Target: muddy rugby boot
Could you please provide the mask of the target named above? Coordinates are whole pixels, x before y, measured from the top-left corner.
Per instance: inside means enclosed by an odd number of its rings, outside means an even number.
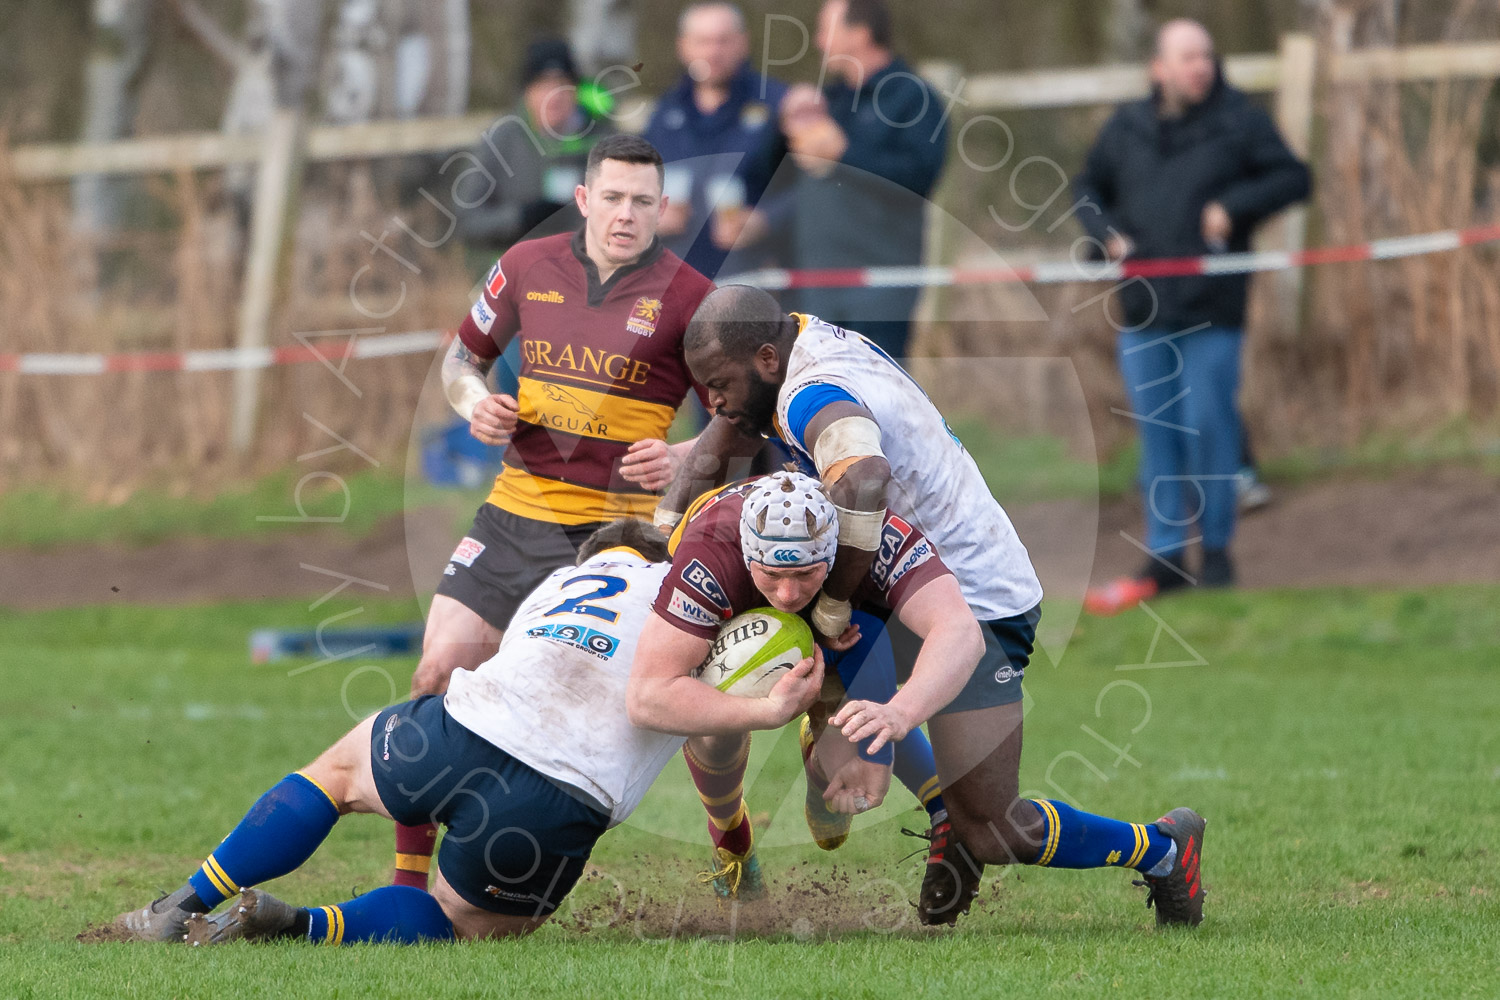
[[[1146,906],[1155,908],[1157,926],[1177,925],[1196,926],[1202,921],[1204,893],[1201,882],[1200,864],[1206,820],[1190,808],[1180,807],[1172,810],[1155,823],[1157,830],[1174,841],[1177,853],[1173,869],[1165,876],[1143,875],[1144,880],[1133,884],[1147,886]]]

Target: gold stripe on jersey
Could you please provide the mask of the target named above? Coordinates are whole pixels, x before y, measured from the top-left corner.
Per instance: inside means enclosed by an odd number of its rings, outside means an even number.
[[[630,444],[641,440],[664,438],[675,417],[675,407],[606,393],[565,383],[522,377],[519,381],[518,399],[520,420],[538,426],[575,435]]]
[[[608,521],[623,517],[651,518],[660,498],[653,494],[615,493],[592,489],[534,475],[506,464],[497,479],[487,502],[517,516],[569,526]]]
[[[697,515],[703,507],[707,503],[715,497],[733,488],[736,484],[731,484],[710,490],[702,494],[691,502],[687,510],[672,532],[668,540],[668,550],[669,556],[675,556],[679,544],[687,526]]]

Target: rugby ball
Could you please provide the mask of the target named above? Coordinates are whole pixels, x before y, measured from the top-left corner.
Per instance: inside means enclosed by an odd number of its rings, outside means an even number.
[[[797,616],[767,607],[748,611],[732,618],[722,626],[706,660],[693,675],[726,693],[739,697],[765,697],[785,673],[813,654],[814,642],[810,627]]]

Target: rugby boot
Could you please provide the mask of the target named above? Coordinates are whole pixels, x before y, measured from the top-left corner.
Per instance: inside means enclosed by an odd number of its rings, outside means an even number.
[[[817,846],[826,851],[836,850],[847,841],[852,825],[853,815],[830,810],[821,792],[812,778],[811,767],[811,756],[815,740],[810,719],[803,717],[800,733],[801,751],[807,776],[804,814],[810,832]]]
[[[293,925],[300,910],[259,889],[247,889],[224,911],[216,915],[194,914],[187,922],[186,943],[193,946],[221,944],[236,940],[252,940],[285,936]]]
[[[924,834],[902,828],[903,834],[928,840],[929,844],[923,880],[919,891],[918,914],[920,923],[930,926],[955,924],[960,916],[967,913],[978,892],[985,865],[974,860],[966,848],[955,837],[950,823],[945,817]]]
[[[194,913],[181,907],[182,902],[195,895],[190,885],[185,885],[179,890],[161,897],[143,908],[120,914],[114,921],[114,926],[122,938],[139,941],[166,942],[180,942],[184,940],[187,921]]]
[[[1180,807],[1172,810],[1155,823],[1157,830],[1174,841],[1177,852],[1173,869],[1165,876],[1145,875],[1133,884],[1147,886],[1146,906],[1155,908],[1157,926],[1178,925],[1197,926],[1203,919],[1204,891],[1201,882],[1200,864],[1206,820],[1190,808]]]
[[[713,862],[714,870],[700,873],[700,881],[711,884],[717,896],[722,899],[744,901],[759,900],[766,895],[765,883],[753,845],[744,855],[737,855],[722,847],[715,847]]]

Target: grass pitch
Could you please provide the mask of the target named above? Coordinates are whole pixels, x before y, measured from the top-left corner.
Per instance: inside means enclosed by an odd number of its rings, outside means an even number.
[[[5,681],[0,781],[0,992],[4,996],[676,996],[832,997],[1053,995],[1492,996],[1500,991],[1500,836],[1500,683],[1500,589],[1451,588],[1411,595],[1344,592],[1190,595],[1111,621],[1084,620],[1056,664],[1043,655],[1030,671],[1024,787],[1118,817],[1148,821],[1173,805],[1190,804],[1210,818],[1203,876],[1209,891],[1206,922],[1197,932],[1159,933],[1126,872],[992,871],[976,908],[954,931],[919,931],[904,897],[914,896],[921,865],[899,827],[923,825],[904,790],[860,824],[845,849],[826,856],[805,841],[794,735],[758,735],[749,795],[752,812],[772,814],[761,854],[781,899],[771,916],[719,911],[693,879],[704,858],[701,816],[681,765],[673,763],[632,824],[607,836],[593,857],[602,874],[578,890],[579,905],[529,940],[478,945],[323,949],[292,943],[200,949],[74,943],[76,933],[181,882],[263,789],[325,747],[361,714],[403,694],[411,662],[337,663],[290,675],[302,663],[248,666],[244,636],[258,624],[309,625],[354,605],[280,603],[185,609],[117,608],[0,616]],[[369,817],[347,817],[307,867],[270,888],[295,903],[337,902],[384,882],[392,854],[389,824]],[[365,604],[363,620],[409,618],[411,606]]]

